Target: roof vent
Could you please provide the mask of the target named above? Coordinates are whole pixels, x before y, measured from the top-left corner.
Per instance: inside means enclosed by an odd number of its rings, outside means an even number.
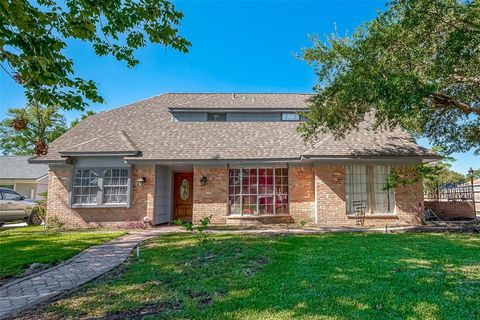
[[[232,99],[235,99],[236,97],[235,93],[232,93]]]
[[[243,99],[246,99],[246,95],[245,96],[244,94]]]

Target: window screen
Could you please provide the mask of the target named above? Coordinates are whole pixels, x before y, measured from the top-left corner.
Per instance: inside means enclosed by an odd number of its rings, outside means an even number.
[[[127,203],[128,183],[128,169],[107,169],[103,171],[103,202],[107,204],[118,204]]]
[[[74,171],[73,196],[73,204],[97,204],[98,200],[99,182],[99,174],[98,170],[92,169],[77,169]]]
[[[72,204],[77,205],[109,205],[128,204],[129,189],[129,169],[125,168],[117,168],[95,169],[74,169],[72,192]]]

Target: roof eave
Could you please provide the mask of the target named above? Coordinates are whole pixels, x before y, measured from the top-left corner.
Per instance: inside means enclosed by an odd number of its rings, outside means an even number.
[[[47,159],[43,157],[39,157],[36,156],[32,157],[27,160],[29,163],[48,164],[68,164],[70,160],[69,158],[53,159]]]
[[[436,155],[302,155],[302,158],[306,159],[315,160],[332,160],[330,161],[337,160],[380,160],[403,161],[401,162],[410,160],[415,161],[421,160],[421,162],[429,162],[441,160],[443,157]]]
[[[221,158],[199,159],[179,159],[145,158],[137,158],[127,157],[123,159],[129,163],[143,163],[147,162],[164,163],[176,163],[180,164],[185,163],[205,163],[216,162],[214,163],[223,162],[227,163],[230,162],[266,162],[300,162],[302,158],[298,157],[278,158]]]
[[[299,107],[291,107],[269,108],[258,108],[250,107],[228,108],[223,107],[219,108],[207,108],[177,107],[169,108],[167,109],[171,112],[186,112],[190,113],[201,112],[253,112],[260,112],[258,111],[269,113],[287,112],[292,111],[303,111],[307,108]]]
[[[58,153],[60,153],[63,158],[63,156],[68,157],[78,157],[99,156],[137,156],[141,153],[138,151],[113,151],[115,152],[109,151],[81,151],[77,152],[73,151],[62,151]]]

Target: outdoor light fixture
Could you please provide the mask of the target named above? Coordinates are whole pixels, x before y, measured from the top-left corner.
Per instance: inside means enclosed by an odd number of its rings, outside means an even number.
[[[202,176],[200,180],[201,187],[202,186],[206,186],[208,183],[208,178],[206,176]]]
[[[469,174],[472,178],[474,174],[474,171],[472,167],[470,167],[468,171]]]
[[[141,178],[137,179],[137,183],[139,187],[143,187],[145,185],[146,179],[145,177],[139,177]]]

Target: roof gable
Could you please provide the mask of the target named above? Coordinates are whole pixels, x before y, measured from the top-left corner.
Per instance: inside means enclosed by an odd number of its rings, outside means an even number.
[[[66,147],[58,152],[63,155],[76,154],[96,154],[94,153],[111,154],[136,155],[139,151],[125,132],[121,130],[118,130],[100,137],[91,139],[77,144],[75,145]]]

